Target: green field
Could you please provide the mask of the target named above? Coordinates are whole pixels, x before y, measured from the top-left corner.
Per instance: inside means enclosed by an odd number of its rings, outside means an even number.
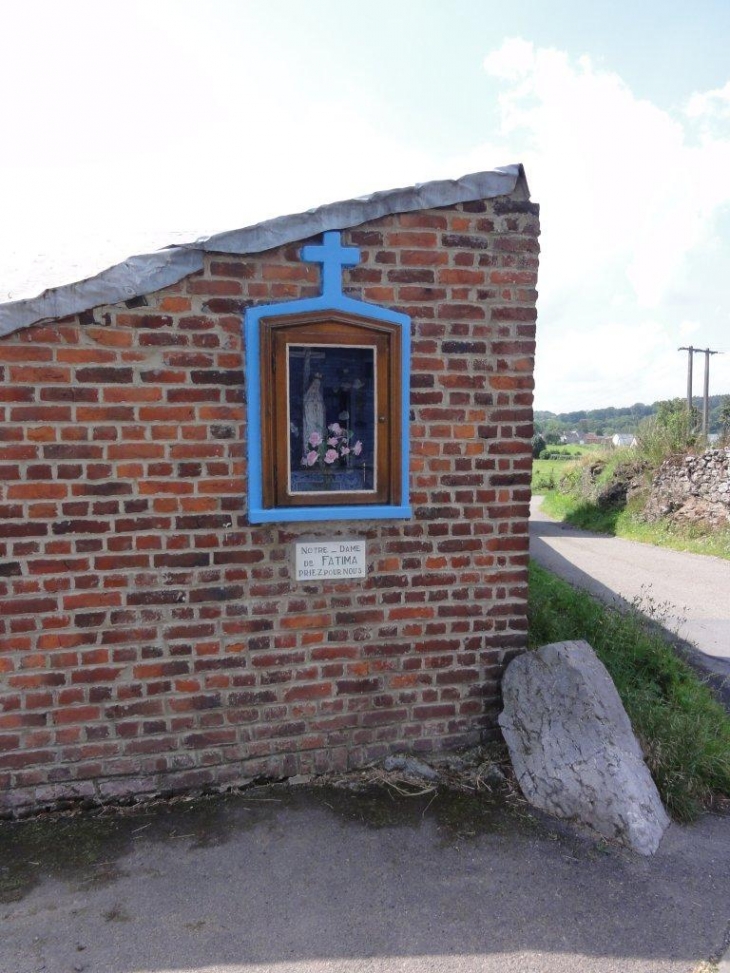
[[[589,445],[561,445],[546,448],[558,451],[566,458],[560,459],[533,459],[532,488],[533,493],[544,493],[556,489],[561,475],[565,472],[567,462],[574,461],[593,452],[601,451],[600,447]]]

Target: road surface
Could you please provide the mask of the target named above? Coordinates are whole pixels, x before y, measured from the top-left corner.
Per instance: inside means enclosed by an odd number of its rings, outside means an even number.
[[[550,519],[540,508],[542,497],[534,497],[531,506],[530,539],[531,556],[541,565],[575,585],[584,588],[605,601],[620,599],[630,603],[638,599],[647,607],[650,602],[662,609],[662,624],[698,648],[713,671],[730,677],[730,561],[707,556],[675,551],[613,537],[591,533]]]
[[[724,952],[730,911],[730,817],[712,813],[687,828],[672,824],[652,860],[579,837],[559,824],[480,795],[437,793],[408,798],[384,791],[358,794],[334,787],[277,787],[199,801],[159,802],[123,813],[0,824],[0,969],[5,973],[393,973],[696,973],[699,963]]]

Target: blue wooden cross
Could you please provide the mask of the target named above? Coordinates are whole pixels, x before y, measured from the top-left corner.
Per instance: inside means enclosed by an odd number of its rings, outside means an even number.
[[[308,245],[302,248],[301,255],[302,262],[314,262],[322,264],[322,296],[332,300],[342,296],[342,268],[346,266],[354,266],[360,262],[360,252],[358,248],[350,247],[342,247],[341,242],[341,235],[339,231],[328,231],[323,234],[323,245]]]

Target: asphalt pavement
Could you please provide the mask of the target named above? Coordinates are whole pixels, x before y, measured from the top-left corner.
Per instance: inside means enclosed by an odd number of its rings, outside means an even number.
[[[730,816],[708,815],[690,828],[671,825],[655,858],[647,859],[575,835],[521,809],[458,795],[355,795],[330,788],[290,788],[279,786],[228,797],[143,808],[129,814],[0,824],[0,971],[11,973],[428,973],[696,973],[708,959],[717,960],[727,946],[730,912]]]
[[[697,650],[695,654],[701,667],[730,683],[730,562],[719,558],[677,551],[586,531],[552,520],[541,509],[542,497],[537,496],[532,499],[530,526],[530,552],[533,559],[549,570],[609,603],[636,604],[658,619],[668,632]]]

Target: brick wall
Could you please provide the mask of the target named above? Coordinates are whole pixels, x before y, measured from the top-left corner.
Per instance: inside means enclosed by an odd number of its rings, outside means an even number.
[[[277,776],[358,766],[395,749],[428,750],[471,743],[493,734],[503,660],[524,645],[538,221],[535,205],[503,198],[389,217],[343,232],[343,243],[361,247],[362,264],[344,273],[345,293],[406,312],[413,319],[411,520],[253,527],[247,522],[242,308],[318,293],[318,267],[298,262],[299,244],[251,256],[211,255],[203,271],[148,297],[148,307],[105,307],[0,339],[0,809],[13,814],[71,799],[112,800],[156,792],[233,785],[255,775]],[[291,544],[302,535],[332,538],[342,534],[368,538],[368,580],[297,585],[291,579]]]

